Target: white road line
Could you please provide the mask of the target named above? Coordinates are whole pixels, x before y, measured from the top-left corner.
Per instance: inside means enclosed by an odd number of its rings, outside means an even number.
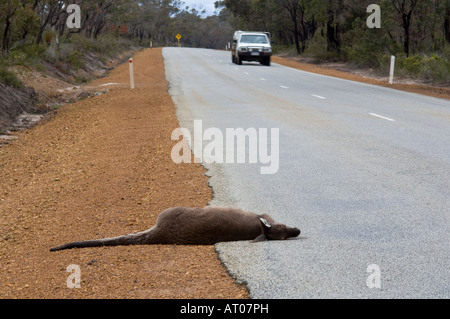
[[[326,98],[322,96],[316,95],[312,95],[312,96],[320,99],[324,99],[325,101]]]
[[[264,78],[260,78],[260,80],[265,81],[267,80]]]
[[[244,72],[245,75],[249,75],[249,73],[248,72]]]
[[[281,85],[279,86],[284,89],[289,89],[289,87]]]
[[[396,120],[394,120],[394,119],[383,116],[373,113],[369,113],[369,115],[379,118],[389,121],[394,122],[396,122]]]

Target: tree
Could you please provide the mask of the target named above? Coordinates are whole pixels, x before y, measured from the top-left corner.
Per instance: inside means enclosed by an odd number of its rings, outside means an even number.
[[[444,31],[444,35],[447,42],[450,43],[450,1],[447,1],[447,3],[445,11],[444,25],[443,29]]]
[[[394,7],[400,17],[401,21],[401,25],[403,29],[403,38],[404,40],[403,44],[404,52],[408,57],[410,53],[410,42],[411,28],[412,16],[418,2],[418,0],[391,0]]]
[[[19,9],[22,5],[20,1],[16,0],[7,0],[3,5],[1,12],[5,12],[2,17],[5,21],[4,24],[2,36],[2,45],[1,47],[3,54],[9,54],[11,35],[12,24],[12,20]]]
[[[301,17],[303,21],[304,9],[300,4],[300,0],[281,0],[281,5],[286,9],[290,16],[292,23],[292,29],[294,38],[294,42],[296,47],[297,53],[300,54],[302,53],[304,48],[300,48],[298,24],[299,18],[299,14]]]
[[[44,0],[40,1],[35,1],[35,9],[40,16],[41,22],[38,34],[36,39],[36,43],[39,44],[42,42],[42,36],[45,31],[49,28],[55,26],[61,19],[64,14],[63,9],[66,5],[64,1],[54,0]]]

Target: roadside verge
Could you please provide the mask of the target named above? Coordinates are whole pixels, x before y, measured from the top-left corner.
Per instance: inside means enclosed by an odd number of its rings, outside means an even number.
[[[167,208],[175,206],[206,206],[212,196],[203,166],[191,164],[173,164],[170,156],[173,143],[170,138],[172,131],[179,126],[164,74],[164,66],[160,48],[138,52],[134,57],[136,90],[128,90],[128,63],[119,66],[106,77],[92,82],[87,85],[101,87],[108,84],[108,93],[60,107],[54,116],[33,128],[17,134],[19,139],[0,149],[0,243],[0,298],[176,298],[219,298],[236,299],[249,297],[246,287],[235,283],[219,260],[213,246],[129,246],[77,249],[53,253],[49,252],[50,247],[71,241],[115,236],[144,230],[153,226],[159,213]],[[69,265],[79,265],[81,272],[81,288],[70,289],[66,283],[70,273],[66,271]]]
[[[309,72],[355,81],[379,86],[388,87],[399,90],[445,99],[450,100],[450,88],[446,87],[430,86],[417,84],[395,83],[392,85],[389,84],[387,79],[382,80],[350,73],[323,66],[300,62],[293,59],[276,56],[272,56],[273,62],[286,66]]]

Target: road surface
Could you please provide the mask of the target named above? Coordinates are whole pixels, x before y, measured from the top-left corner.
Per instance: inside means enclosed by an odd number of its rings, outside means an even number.
[[[269,151],[278,152],[278,163],[272,158],[274,174],[261,174],[261,168],[269,165],[259,157],[257,163],[251,163],[249,153],[244,163],[233,164],[226,160],[229,147],[223,150],[224,163],[204,164],[209,170],[215,197],[211,204],[223,206],[230,205],[260,213],[269,213],[276,220],[302,229],[300,238],[286,241],[255,243],[244,242],[222,243],[216,246],[219,256],[232,275],[248,285],[252,298],[450,298],[449,277],[450,244],[449,237],[450,199],[450,101],[300,71],[275,64],[267,68],[256,63],[232,64],[229,52],[198,49],[164,48],[163,54],[172,97],[177,107],[180,124],[194,135],[194,121],[201,122],[202,133],[213,127],[222,132],[224,144],[227,128],[253,129],[260,133],[257,137]],[[263,133],[278,128],[279,136],[267,134],[269,143],[264,144]],[[203,141],[203,148],[221,135]]]

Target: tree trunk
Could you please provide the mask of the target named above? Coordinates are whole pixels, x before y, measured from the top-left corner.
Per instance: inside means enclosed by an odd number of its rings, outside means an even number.
[[[334,16],[331,16],[328,21],[327,24],[327,51],[331,52],[332,51],[340,51],[340,42],[338,37],[338,33],[339,29],[338,25],[334,25]]]
[[[394,7],[397,11],[401,17],[402,25],[404,33],[404,52],[408,57],[410,53],[410,30],[412,15],[416,7],[418,0],[409,0],[409,9],[407,3],[408,0],[402,0],[401,2],[398,0],[392,0]]]
[[[7,19],[5,25],[3,36],[2,46],[2,50],[8,54],[9,54],[9,34],[10,26],[11,24],[9,19]]]
[[[36,44],[39,44],[43,41],[42,36],[52,19],[55,15],[59,14],[60,10],[60,6],[57,5],[59,4],[56,4],[49,8],[49,11],[44,21],[39,30],[36,41]]]
[[[450,4],[448,4],[446,10],[446,14],[444,24],[444,30],[446,41],[450,43]]]
[[[302,53],[300,46],[299,38],[298,25],[297,19],[295,19],[293,20],[294,24],[294,31],[293,29],[294,36],[294,40],[296,48],[297,53],[300,54]]]
[[[7,53],[5,54],[9,54],[10,39],[11,33],[11,21],[17,10],[17,7],[12,10],[10,2],[6,11],[5,24],[3,35],[2,47],[2,51]]]
[[[296,48],[297,53],[300,54],[302,53],[300,46],[299,38],[298,25],[298,7],[299,5],[298,0],[285,0],[283,3],[283,7],[289,12],[291,19],[293,23],[293,31],[294,41]]]
[[[409,14],[405,15],[403,15],[403,19],[404,37],[404,53],[405,53],[407,57],[409,57],[410,51],[410,33],[411,15],[411,11]]]

